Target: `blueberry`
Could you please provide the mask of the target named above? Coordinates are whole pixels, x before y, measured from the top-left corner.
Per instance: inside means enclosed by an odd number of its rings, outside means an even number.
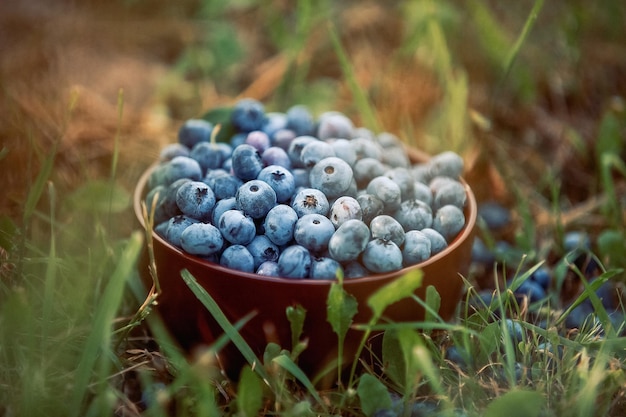
[[[278,129],[271,137],[272,145],[281,148],[286,151],[288,151],[292,141],[299,135],[296,135],[294,131],[287,129]]]
[[[220,200],[233,197],[235,196],[236,192],[243,183],[240,179],[230,174],[223,169],[215,169],[208,172],[203,180],[214,192],[216,200]]]
[[[203,173],[205,173],[209,170],[220,168],[224,160],[224,153],[220,149],[217,144],[208,142],[200,142],[192,148],[189,156],[197,161],[202,169]]]
[[[167,215],[164,205],[166,198],[167,187],[162,185],[158,185],[150,190],[146,195],[145,200],[146,207],[149,214],[154,206],[154,223],[157,224],[168,220],[170,216]]]
[[[233,197],[228,198],[217,201],[214,207],[211,220],[214,225],[218,225],[219,220],[221,216],[225,211],[230,210],[236,210],[236,201],[233,195]]]
[[[254,219],[261,219],[276,205],[277,201],[276,193],[268,183],[260,180],[252,180],[243,184],[238,190],[235,196],[237,204],[237,208]]]
[[[270,138],[265,132],[256,130],[249,133],[246,137],[244,143],[252,146],[256,149],[259,154],[261,154],[270,147]]]
[[[490,230],[497,230],[505,227],[509,225],[511,221],[511,214],[509,210],[500,204],[494,201],[489,201],[480,204],[478,208],[478,215],[485,223]]]
[[[162,204],[162,208],[165,214],[169,217],[171,217],[182,213],[176,201],[177,197],[178,189],[183,185],[193,180],[186,178],[182,178],[175,181],[168,186],[165,191],[165,195]]]
[[[280,276],[278,268],[278,263],[274,261],[265,261],[257,268],[256,273],[256,274],[264,276],[278,277]]]
[[[410,266],[427,260],[431,254],[431,241],[425,234],[417,230],[411,230],[406,232],[404,246],[402,247],[403,265],[406,266]]]
[[[201,256],[209,256],[220,251],[224,243],[223,238],[219,230],[211,224],[198,222],[186,227],[181,234],[181,246],[189,254]]]
[[[413,189],[414,193],[414,198],[421,201],[425,203],[429,206],[431,206],[433,198],[431,189],[428,185],[422,182],[416,181],[415,180]]]
[[[336,155],[331,145],[323,141],[318,140],[316,141],[312,141],[306,144],[302,149],[300,156],[301,163],[304,167],[309,169],[313,167],[321,160],[325,158],[331,157],[335,157]]]
[[[546,291],[551,285],[552,278],[552,274],[549,268],[544,265],[537,269],[533,272],[530,278],[538,284]]]
[[[291,161],[287,153],[284,149],[277,146],[271,146],[262,153],[261,157],[262,161],[265,166],[278,165],[286,168],[291,170]]]
[[[342,196],[334,201],[330,209],[328,216],[335,228],[337,228],[346,221],[352,219],[362,220],[362,212],[360,204],[355,198],[348,196]]]
[[[252,218],[246,215],[241,210],[226,210],[220,217],[217,225],[224,238],[229,242],[235,244],[247,245],[249,243],[253,240],[256,234],[256,226]]]
[[[168,161],[172,159],[177,156],[184,156],[189,157],[190,149],[186,146],[180,143],[173,143],[167,145],[161,149],[159,156],[159,160],[163,162]]]
[[[351,120],[343,114],[338,112],[328,112],[321,115],[320,114],[319,123],[317,130],[317,137],[323,140],[331,138],[338,138],[351,139],[353,136],[354,126]]]
[[[276,195],[276,201],[279,203],[289,202],[295,191],[295,179],[292,173],[287,168],[277,165],[271,165],[262,169],[258,175],[257,179],[265,182],[273,189]]]
[[[257,100],[249,98],[238,100],[234,107],[231,116],[231,122],[236,129],[242,132],[249,132],[257,130],[262,130],[267,121],[263,104]]]
[[[389,166],[397,168],[401,168],[406,169],[410,167],[411,163],[406,152],[404,148],[400,146],[390,146],[385,148],[384,152],[382,154],[382,162]]]
[[[294,239],[298,244],[315,253],[320,253],[324,251],[328,248],[328,243],[331,237],[334,233],[335,229],[331,221],[326,217],[320,214],[306,214],[297,220],[294,230]]]
[[[271,138],[278,131],[286,128],[287,124],[287,115],[282,112],[267,112],[266,115],[266,122],[262,129],[263,132],[267,134]]]
[[[178,142],[190,149],[192,149],[197,143],[204,142],[209,142],[212,134],[213,126],[210,122],[200,119],[190,119],[185,121],[178,131]]]
[[[393,180],[400,188],[402,201],[414,198],[414,184],[415,182],[410,172],[407,168],[401,167],[395,167],[385,172],[384,175],[389,178]],[[384,151],[388,153],[388,150]]]
[[[378,160],[382,162],[383,148],[371,139],[363,137],[359,137],[353,139],[351,143],[356,153],[358,159],[368,158],[372,158]]]
[[[313,135],[315,127],[313,117],[308,108],[303,105],[294,105],[287,110],[286,115],[287,119],[286,124],[286,128],[295,132],[295,134],[299,136],[304,135]]]
[[[400,249],[396,244],[389,240],[381,239],[377,238],[370,241],[363,252],[362,259],[364,266],[369,270],[375,273],[381,273],[394,271],[402,268],[402,254]]]
[[[462,209],[465,205],[466,201],[466,191],[464,186],[458,181],[449,179],[433,190],[433,196],[432,208],[436,210],[446,205],[453,205]]]
[[[182,248],[181,239],[181,234],[187,227],[191,225],[200,222],[196,219],[194,219],[184,215],[178,215],[169,219],[167,223],[167,227],[163,230],[165,231],[164,236],[165,240],[171,244],[177,247]]]
[[[292,245],[283,250],[278,261],[278,272],[281,277],[301,279],[309,277],[312,261],[309,251],[305,248],[299,245]]]
[[[384,204],[382,200],[374,195],[366,193],[364,193],[357,196],[356,199],[361,207],[362,215],[362,219],[364,223],[369,224],[373,218],[384,213]]]
[[[452,205],[445,205],[437,210],[434,217],[432,227],[444,236],[447,242],[451,242],[463,228],[465,224],[465,217],[462,210],[456,206]]]
[[[311,186],[309,176],[309,170],[302,168],[296,168],[291,171],[294,177],[296,189],[301,188],[310,188]]]
[[[505,319],[506,332],[509,338],[514,345],[516,345],[523,341],[524,341],[524,329],[520,323],[511,319]]]
[[[464,168],[464,163],[462,158],[454,152],[450,151],[446,151],[432,157],[428,163],[430,176],[432,178],[439,176],[445,176],[456,179],[460,177]]]
[[[377,176],[368,183],[366,190],[367,194],[373,194],[382,200],[385,208],[385,212],[389,213],[393,213],[400,208],[401,200],[401,191],[399,186],[394,181],[387,177],[383,176]]]
[[[493,251],[491,251],[480,237],[475,237],[472,247],[472,261],[486,265],[490,265],[494,263],[496,259]]]
[[[312,136],[308,136],[298,136],[291,140],[288,147],[287,152],[291,162],[293,168],[305,168],[301,158],[301,154],[305,146],[309,143],[319,141],[316,137]]]
[[[255,179],[264,166],[260,155],[253,146],[246,144],[238,145],[233,151],[232,158],[232,168],[234,175],[244,181]]]
[[[363,188],[367,186],[371,180],[379,176],[383,176],[386,170],[386,168],[380,160],[373,158],[361,158],[354,163],[353,174],[358,186],[361,188]]]
[[[429,167],[428,163],[418,163],[413,165],[412,164],[410,171],[416,182],[420,182],[425,184],[429,183],[432,177],[430,176]]]
[[[188,181],[180,186],[176,194],[176,203],[183,214],[196,219],[204,221],[210,220],[213,208],[216,202],[215,196],[211,188],[203,182],[195,181]]]
[[[331,145],[331,146],[336,156],[347,162],[350,166],[354,166],[357,160],[357,155],[349,140],[345,139],[330,139],[326,141]]]
[[[250,273],[254,273],[254,261],[253,257],[245,246],[237,244],[229,246],[225,249],[220,258],[220,265],[228,268]]]
[[[354,260],[355,261],[350,261],[343,265],[344,278],[348,279],[359,278],[364,277],[369,275],[369,271],[358,261]]]
[[[340,263],[333,259],[328,257],[313,257],[309,277],[313,279],[336,279],[339,273],[343,275],[343,269]]]
[[[321,160],[314,165],[310,172],[309,179],[312,187],[320,190],[329,198],[334,198],[343,195],[349,188],[353,180],[353,175],[351,167],[344,161],[337,157],[328,157]]]
[[[430,239],[431,243],[431,255],[434,255],[444,250],[448,245],[444,237],[437,231],[431,228],[425,228],[420,231],[424,234]]]
[[[514,291],[515,295],[522,296],[526,296],[531,304],[542,300],[546,298],[546,293],[543,287],[536,282],[531,279],[528,279],[521,283],[519,287]]]
[[[247,133],[240,132],[235,134],[231,137],[229,141],[230,145],[233,149],[245,143],[245,140],[247,136]]]
[[[321,214],[325,216],[328,212],[330,207],[326,195],[320,190],[313,188],[304,188],[299,191],[292,200],[291,207],[295,210],[299,217],[301,217],[306,214],[310,214],[314,213]]]
[[[168,185],[179,179],[187,179],[197,181],[202,178],[202,169],[197,161],[189,157],[181,156],[176,156],[168,162],[164,164],[163,177],[163,184]]]
[[[452,345],[446,349],[444,356],[445,359],[457,365],[461,370],[467,370],[468,366],[468,359],[471,359],[471,355],[468,354],[465,349]]]
[[[332,258],[340,262],[346,262],[356,260],[365,249],[370,239],[370,231],[367,225],[361,221],[355,219],[351,219],[343,223],[335,232],[331,237],[328,244],[328,249]]]
[[[280,252],[279,248],[265,235],[257,235],[246,247],[254,259],[254,265],[255,271],[263,263],[267,261],[277,262]]]
[[[569,252],[573,251],[577,249],[589,250],[591,247],[591,241],[589,236],[586,232],[574,231],[566,232],[563,238],[563,247],[565,252]]]
[[[420,200],[414,199],[402,201],[399,209],[395,212],[394,217],[402,226],[406,231],[411,230],[421,230],[432,226],[433,220],[433,215],[430,206]]]
[[[405,232],[401,224],[394,218],[388,215],[379,215],[372,220],[370,224],[371,235],[373,239],[380,239],[392,241],[394,243],[399,247],[401,247],[405,240]]]
[[[298,215],[290,206],[283,204],[279,204],[272,208],[267,214],[264,220],[264,227],[266,236],[275,244],[281,246],[288,244],[293,238],[293,236],[295,225],[298,220]]]

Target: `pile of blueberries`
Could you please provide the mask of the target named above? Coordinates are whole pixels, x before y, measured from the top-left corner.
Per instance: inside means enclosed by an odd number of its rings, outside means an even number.
[[[443,152],[422,163],[413,163],[397,136],[386,132],[377,134],[365,128],[357,128],[347,116],[339,112],[325,112],[315,119],[307,107],[298,104],[284,112],[266,112],[262,102],[247,98],[238,101],[229,111],[226,124],[200,119],[188,119],[179,129],[177,143],[169,144],[161,150],[159,162],[149,177],[146,204],[155,210],[155,231],[168,242],[190,254],[235,270],[286,278],[334,279],[341,273],[346,279],[393,271],[422,262],[447,247],[465,226],[466,189],[459,179],[463,169],[463,158],[452,152]],[[222,129],[232,132],[225,140],[215,140]]]

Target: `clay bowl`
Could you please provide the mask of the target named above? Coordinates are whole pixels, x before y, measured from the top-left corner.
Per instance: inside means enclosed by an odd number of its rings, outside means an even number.
[[[198,347],[210,345],[224,332],[183,281],[179,272],[186,268],[214,299],[232,324],[252,312],[255,316],[241,328],[240,333],[260,359],[268,342],[276,342],[285,349],[291,349],[290,324],[286,316],[286,308],[298,304],[307,309],[303,336],[309,340],[308,348],[299,357],[298,364],[311,377],[337,358],[337,337],[327,320],[326,300],[332,281],[316,280],[296,280],[267,277],[232,270],[187,254],[154,234],[153,245],[155,260],[162,292],[159,299],[158,312],[174,339],[189,353]],[[423,283],[415,294],[424,300],[426,287],[433,285],[441,296],[440,316],[448,321],[453,315],[462,295],[463,285],[462,276],[468,272],[477,213],[476,200],[468,184],[461,180],[467,190],[467,203],[465,208],[466,226],[445,250],[419,264],[397,271],[344,281],[344,289],[356,298],[359,307],[353,323],[367,323],[372,315],[366,301],[375,291],[411,270],[422,269]],[[385,318],[398,322],[424,320],[424,310],[412,299],[404,299],[388,307],[384,314]],[[233,344],[229,344],[219,352],[219,361],[229,375],[236,376],[245,361]],[[134,193],[134,209],[138,222],[145,228],[141,205],[146,192],[147,181],[153,166],[141,176]],[[362,336],[361,331],[350,329],[344,345],[344,363],[351,364]],[[140,274],[148,286],[151,282],[148,271],[148,253],[145,247],[139,263]]]

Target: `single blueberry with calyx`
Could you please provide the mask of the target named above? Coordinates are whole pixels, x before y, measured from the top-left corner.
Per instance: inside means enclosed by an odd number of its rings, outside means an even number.
[[[411,230],[407,232],[406,231],[404,245],[402,246],[403,266],[410,266],[427,260],[431,255],[431,241],[425,234],[417,230]]]
[[[302,246],[298,245],[291,245],[284,249],[280,255],[278,262],[278,272],[281,277],[299,279],[303,279],[309,277],[312,262],[310,252]]]
[[[217,225],[225,240],[233,244],[247,245],[253,240],[256,235],[256,226],[252,218],[246,215],[241,210],[226,210],[220,217]]]
[[[284,167],[277,165],[271,165],[262,169],[258,175],[257,179],[267,183],[274,191],[276,195],[276,201],[279,203],[285,203],[290,201],[295,191],[295,179],[291,171]]]
[[[351,167],[344,161],[337,157],[327,157],[316,163],[311,170],[309,178],[311,187],[321,190],[328,198],[335,198],[344,194],[350,187],[353,181],[353,173]]]
[[[335,228],[337,228],[346,221],[352,219],[362,220],[362,209],[357,199],[349,196],[342,196],[334,201],[330,209],[328,216]]]
[[[370,224],[371,235],[373,239],[381,239],[391,241],[400,247],[404,244],[405,238],[405,232],[402,226],[396,219],[391,216],[383,214],[375,217]]]
[[[258,180],[252,180],[243,184],[237,191],[235,196],[237,208],[254,219],[262,219],[277,203],[277,196],[275,191],[269,184],[264,181]]]
[[[216,227],[209,223],[198,222],[190,225],[182,231],[180,238],[182,248],[189,254],[200,256],[209,256],[219,252],[222,249],[224,242],[222,235]]]
[[[226,248],[221,255],[220,260],[220,265],[232,269],[250,273],[255,272],[254,265],[254,259],[253,257],[245,246],[239,244],[235,244]]]
[[[326,216],[319,214],[306,214],[298,219],[295,225],[294,232],[294,240],[300,245],[314,253],[320,253],[324,251],[328,248],[328,244],[331,237],[334,233],[335,229],[332,223]]]
[[[299,217],[301,217],[306,214],[310,214],[314,213],[321,214],[325,216],[328,214],[330,207],[327,197],[322,191],[314,188],[303,188],[295,195],[291,202],[291,207],[295,210]]]
[[[215,196],[211,188],[203,182],[197,181],[187,181],[178,188],[176,195],[176,203],[182,213],[190,217],[203,221],[210,221],[212,212],[216,202]]]
[[[246,247],[254,259],[254,265],[255,271],[263,263],[267,261],[277,262],[279,257],[280,251],[277,245],[272,242],[266,235],[256,235],[253,239]]]
[[[191,149],[197,144],[201,142],[209,142],[210,140],[213,129],[213,125],[208,121],[201,119],[188,119],[180,126],[178,133],[178,142],[190,149]]]
[[[250,98],[245,98],[236,102],[231,113],[231,121],[233,126],[240,132],[249,132],[257,130],[262,130],[267,121],[264,105],[258,100]]]
[[[352,219],[343,223],[332,235],[328,243],[328,249],[331,257],[340,262],[345,262],[357,260],[359,256],[365,249],[371,237],[370,228],[360,220]]]
[[[463,228],[465,224],[465,217],[463,212],[459,207],[452,205],[445,205],[436,211],[433,219],[432,228],[438,231],[445,238],[447,242],[451,242]]]
[[[398,210],[394,213],[393,217],[401,224],[405,231],[412,230],[420,230],[431,227],[433,222],[433,214],[430,206],[420,200],[415,199],[411,199],[402,202]]]
[[[281,246],[286,245],[293,240],[293,237],[295,225],[298,220],[298,215],[293,208],[284,204],[278,204],[268,212],[264,220],[264,225],[265,235],[275,244]]]
[[[312,260],[310,273],[308,278],[315,279],[330,279],[328,280],[336,279],[339,275],[343,275],[343,269],[340,263],[333,259],[329,257],[313,257]]]
[[[362,255],[362,262],[367,269],[375,273],[381,273],[394,271],[402,268],[402,254],[400,249],[393,241],[377,238],[369,241]]]
[[[246,144],[241,144],[234,149],[232,155],[232,170],[235,176],[244,181],[255,179],[264,166],[260,155],[257,150],[253,146]]]

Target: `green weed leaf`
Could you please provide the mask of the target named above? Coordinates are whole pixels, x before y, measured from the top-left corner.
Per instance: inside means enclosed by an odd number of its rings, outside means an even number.
[[[522,390],[512,390],[492,401],[486,409],[484,415],[486,417],[499,417],[503,416],[514,417],[536,417],[541,415],[546,401],[544,397],[538,392]]]
[[[276,363],[293,375],[308,390],[310,395],[321,405],[323,405],[322,400],[314,386],[310,380],[304,372],[293,361],[290,357],[284,354],[282,354],[271,360]]]
[[[236,401],[239,411],[243,416],[248,417],[256,416],[263,403],[263,385],[262,381],[254,371],[249,366],[245,366],[242,370],[238,387]]]
[[[357,389],[357,393],[360,399],[361,407],[364,414],[369,417],[373,415],[377,411],[383,409],[390,409],[392,405],[391,398],[387,389],[383,383],[376,377],[370,374],[364,374],[360,379]]]
[[[377,318],[381,317],[385,309],[389,306],[402,299],[412,296],[416,289],[421,286],[423,274],[421,270],[413,270],[386,285],[370,296],[367,302]]]
[[[342,343],[349,328],[352,323],[353,318],[356,314],[358,310],[358,304],[354,296],[345,292],[342,285],[338,283],[333,283],[329,291],[327,301],[327,320],[331,325],[334,332],[338,335],[340,343]]]
[[[431,312],[438,312],[441,304],[441,297],[440,295],[434,286],[428,286],[426,289],[426,304],[429,308],[425,309],[425,317],[424,321],[427,322],[436,321],[437,317]]]
[[[303,330],[304,323],[306,315],[306,310],[302,305],[296,304],[298,305],[287,307],[286,312],[287,317],[290,323],[291,332],[292,338],[292,349],[299,343]]]

